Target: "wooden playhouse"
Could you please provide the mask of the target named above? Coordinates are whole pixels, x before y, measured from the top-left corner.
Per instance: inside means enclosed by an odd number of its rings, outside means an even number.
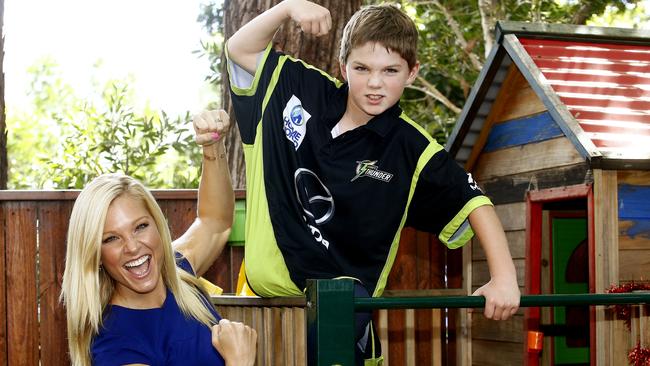
[[[558,293],[604,293],[611,286],[631,282],[642,283],[650,278],[650,32],[640,30],[578,26],[502,22],[497,25],[496,43],[484,66],[447,144],[447,151],[471,173],[494,203],[506,231],[523,294]],[[476,315],[466,321],[471,341],[468,364],[531,365],[589,364],[596,365],[627,365],[627,353],[635,345],[650,346],[647,310],[635,308],[630,329],[605,306],[587,308],[529,308],[506,322],[488,322]],[[480,246],[473,243],[465,249],[467,286],[473,290],[485,280],[487,268]],[[537,354],[526,349],[528,331],[540,331],[545,334],[542,351]]]

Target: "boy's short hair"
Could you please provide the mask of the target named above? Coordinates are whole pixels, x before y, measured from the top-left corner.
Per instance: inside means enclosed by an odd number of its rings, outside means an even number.
[[[417,53],[418,31],[413,21],[395,5],[385,4],[366,6],[357,11],[346,24],[341,41],[339,59],[340,63],[346,63],[352,48],[360,47],[369,42],[379,42],[390,50],[398,53],[407,61],[409,68],[413,68],[417,61]]]

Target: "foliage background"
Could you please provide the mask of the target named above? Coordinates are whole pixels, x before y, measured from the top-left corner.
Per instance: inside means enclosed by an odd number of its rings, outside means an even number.
[[[55,59],[42,59],[28,69],[32,78],[29,89],[33,102],[30,110],[7,109],[9,176],[8,189],[81,188],[89,180],[102,173],[119,171],[136,177],[152,188],[190,188],[197,187],[201,158],[199,149],[193,141],[189,112],[179,116],[169,116],[164,111],[147,108],[134,109],[132,79],[92,80],[93,92],[89,95],[80,95],[60,77]],[[408,1],[400,0],[399,4],[415,21],[420,31],[419,58],[422,65],[419,78],[404,94],[402,104],[406,112],[442,143],[446,140],[481,68],[493,34],[482,29],[492,27],[497,19],[586,24],[603,26],[636,27],[649,24],[648,2],[635,0],[591,1],[558,0],[454,0]],[[222,2],[212,1],[201,5],[201,14],[197,21],[202,24],[209,38],[197,52],[197,57],[208,57],[212,64],[205,77],[218,89],[222,83],[221,71],[223,37],[221,32],[223,19]]]

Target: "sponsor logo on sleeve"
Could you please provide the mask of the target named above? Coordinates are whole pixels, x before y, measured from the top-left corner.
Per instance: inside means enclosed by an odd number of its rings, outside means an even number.
[[[287,103],[283,111],[284,132],[287,139],[294,144],[295,151],[299,148],[304,138],[306,131],[306,124],[312,116],[303,107],[301,101],[294,94]]]
[[[468,178],[467,183],[468,181],[469,187],[473,190],[478,190],[482,192],[482,191],[475,180],[473,178],[471,173],[467,173]]]

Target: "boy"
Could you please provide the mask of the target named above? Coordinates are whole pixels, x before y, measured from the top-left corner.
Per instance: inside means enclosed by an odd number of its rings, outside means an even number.
[[[501,225],[488,198],[484,196],[476,184],[426,132],[402,113],[398,101],[403,91],[416,77],[419,67],[416,57],[417,31],[412,21],[394,6],[372,6],[363,8],[352,17],[346,26],[341,43],[340,61],[343,83],[300,61],[274,51],[270,43],[275,32],[286,19],[298,22],[303,31],[317,36],[326,34],[332,25],[328,10],[307,0],[285,0],[252,20],[233,35],[226,45],[233,103],[244,146],[247,171],[246,276],[253,291],[262,296],[301,296],[307,278],[353,277],[360,282],[359,292],[380,296],[396,254],[401,229],[406,225],[438,234],[441,241],[451,248],[461,247],[475,231],[487,255],[491,280],[474,293],[486,297],[485,317],[505,320],[518,310],[519,296],[515,270]],[[360,347],[365,347],[365,324],[361,324],[357,333]]]

